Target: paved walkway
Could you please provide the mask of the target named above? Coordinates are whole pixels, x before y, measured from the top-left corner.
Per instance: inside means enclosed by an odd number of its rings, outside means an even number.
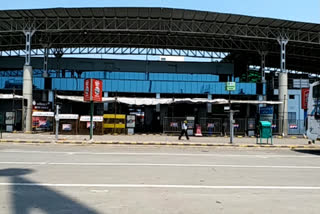
[[[100,136],[96,135],[93,137],[93,141],[89,141],[89,135],[60,135],[58,141],[55,140],[55,136],[48,133],[38,134],[9,133],[3,133],[3,137],[0,142],[29,143],[64,143],[84,144],[88,143],[105,144],[109,144],[146,145],[172,145],[195,146],[224,146],[247,147],[271,147],[271,145],[261,144],[256,144],[256,138],[244,137],[234,137],[234,144],[231,145],[228,137],[190,137],[190,140],[186,140],[184,136],[182,140],[178,140],[178,136],[156,135],[104,135]],[[311,147],[320,148],[320,144],[309,145],[308,140],[301,137],[294,138],[290,137],[279,139],[276,135],[273,139],[273,147],[295,148],[298,147],[302,148]],[[265,143],[267,141],[263,139]]]

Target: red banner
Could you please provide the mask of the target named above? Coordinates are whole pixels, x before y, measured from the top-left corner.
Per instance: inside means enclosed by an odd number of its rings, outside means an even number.
[[[84,82],[84,101],[88,101],[101,102],[102,100],[102,81],[97,79],[86,79]]]
[[[309,88],[304,88],[302,89],[301,90],[301,95],[302,93],[301,99],[301,103],[302,109],[303,109],[307,110],[308,108],[308,100],[309,92]]]

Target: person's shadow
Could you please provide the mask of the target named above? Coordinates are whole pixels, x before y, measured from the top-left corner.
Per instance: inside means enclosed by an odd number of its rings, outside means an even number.
[[[74,200],[67,196],[57,192],[49,188],[38,183],[33,182],[27,179],[22,177],[22,175],[28,174],[34,171],[29,169],[15,168],[9,168],[0,170],[0,176],[10,177],[11,190],[12,194],[13,212],[15,214],[27,214],[31,213],[35,209],[40,210],[48,214],[99,214],[96,211]]]

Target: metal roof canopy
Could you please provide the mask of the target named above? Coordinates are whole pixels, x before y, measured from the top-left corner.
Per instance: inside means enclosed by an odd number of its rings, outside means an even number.
[[[268,51],[267,67],[279,67],[280,48],[277,39],[284,36],[290,40],[287,46],[287,69],[317,73],[320,66],[320,24],[298,22],[276,19],[210,12],[165,8],[55,8],[53,9],[11,10],[0,11],[0,51],[25,50],[25,37],[22,30],[37,30],[32,39],[32,49],[41,49],[45,46],[52,48],[115,47],[156,48],[220,52],[229,52],[239,54],[245,53],[251,59],[253,64],[260,64],[258,51]]]

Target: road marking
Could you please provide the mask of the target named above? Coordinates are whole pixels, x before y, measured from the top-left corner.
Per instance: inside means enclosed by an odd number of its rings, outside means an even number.
[[[107,193],[110,191],[108,190],[90,190],[90,192],[99,193]]]
[[[90,162],[92,163],[71,162],[0,162],[0,164],[25,165],[66,165],[87,166],[135,166],[150,167],[148,166],[156,167],[154,166],[163,167],[211,167],[232,168],[272,168],[293,169],[320,169],[320,166],[297,166],[275,165],[230,165],[222,164],[224,165],[218,164],[191,164],[169,163],[116,163],[104,162],[98,163]]]
[[[50,187],[97,187],[120,188],[164,188],[171,189],[169,188],[180,189],[254,189],[277,190],[320,190],[320,186],[220,186],[198,185],[166,185],[144,184],[63,184],[43,183],[0,183],[0,186],[18,186],[39,187],[43,187],[41,186]]]
[[[263,154],[259,155],[255,154],[247,154],[249,155],[243,154],[207,154],[185,153],[156,153],[124,152],[81,152],[67,151],[63,152],[45,151],[36,151],[14,150],[1,150],[0,153],[23,153],[27,154],[28,153],[32,154],[36,153],[39,154],[60,154],[87,155],[108,155],[129,156],[178,156],[211,157],[237,157],[242,158],[240,157],[257,158],[320,158],[320,156],[314,155],[275,155]]]
[[[47,162],[11,162],[7,161],[5,162],[0,162],[0,164],[8,164],[21,165],[19,164],[24,165],[45,165],[49,163]]]

